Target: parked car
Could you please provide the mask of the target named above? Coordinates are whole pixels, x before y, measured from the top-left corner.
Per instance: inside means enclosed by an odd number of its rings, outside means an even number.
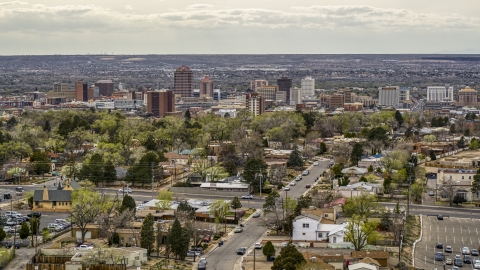
[[[479,250],[477,249],[472,249],[471,251],[471,255],[474,256],[479,256]]]
[[[435,255],[435,261],[442,261],[444,260],[444,256],[442,252],[437,252]]]
[[[243,228],[241,227],[236,227],[234,231],[235,233],[239,233],[243,232]]]
[[[453,270],[458,270],[460,269],[456,266],[454,266],[450,269]]]
[[[202,263],[207,264],[207,259],[205,257],[201,257],[203,258],[200,258],[199,263]]]
[[[19,213],[15,211],[6,211],[5,215],[8,217],[9,217],[20,214],[21,213]]]
[[[463,247],[462,250],[462,254],[465,255],[470,255],[470,249],[467,247]]]
[[[312,185],[308,184],[307,183],[306,188],[311,188],[311,186]]]
[[[474,269],[480,269],[480,260],[476,260],[473,265],[474,267]]]
[[[253,199],[253,196],[249,194],[247,195],[242,196],[242,199]]]
[[[260,217],[260,213],[259,212],[255,212],[252,217],[255,218],[256,218]]]
[[[39,212],[34,212],[27,214],[27,217],[41,217],[42,214]]]
[[[247,247],[240,247],[237,251],[237,255],[245,255],[247,250]]]
[[[191,251],[196,251],[201,253],[202,255],[203,253],[203,249],[200,247],[195,247],[197,248],[192,248]]]
[[[9,249],[13,246],[15,246],[15,249],[19,249],[20,247],[21,246],[17,243],[14,245],[13,243],[9,243],[5,246],[8,250]]]
[[[450,246],[446,246],[445,248],[445,252],[450,253],[452,253],[452,247]]]
[[[284,189],[285,191],[289,191],[290,189],[290,187],[286,186]]]
[[[441,243],[436,243],[436,248],[439,249],[443,249],[443,244]]]
[[[124,189],[119,189],[119,192],[122,193],[132,193],[132,189],[130,188],[126,188]]]
[[[453,263],[451,258],[446,258],[445,260],[445,264],[450,265]]]
[[[454,264],[454,265],[459,267],[463,267],[463,263],[462,259],[455,259]]]
[[[199,263],[198,266],[198,270],[206,270],[207,268],[206,267],[206,263]]]
[[[429,191],[429,196],[434,196],[434,192],[433,191]]]
[[[23,187],[17,187],[14,189],[18,192],[24,192],[24,191]]]
[[[438,215],[437,218],[437,220],[444,220],[443,215]]]
[[[187,252],[187,257],[195,257],[193,256],[198,257],[201,255],[200,252],[198,252],[190,250],[190,251]]]
[[[92,250],[93,248],[93,246],[92,245],[82,244],[74,248],[76,250]]]
[[[206,235],[205,237],[204,235],[203,241],[206,242],[210,242],[211,238],[211,236],[210,235]]]
[[[302,176],[306,176],[310,173],[308,172],[310,171],[306,170],[302,172]]]
[[[262,249],[263,245],[261,243],[257,242],[254,244],[254,248],[257,249]]]
[[[295,186],[296,184],[296,182],[292,182],[291,181],[290,186]]]
[[[465,264],[471,264],[472,262],[470,255],[465,255],[463,260]]]
[[[318,166],[320,164],[318,162],[314,162],[313,165],[314,166]]]

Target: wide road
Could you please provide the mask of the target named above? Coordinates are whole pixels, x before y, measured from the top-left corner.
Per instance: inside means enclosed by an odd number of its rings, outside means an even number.
[[[265,228],[259,225],[259,219],[252,218],[245,226],[243,233],[237,233],[225,242],[223,246],[217,247],[208,253],[203,255],[203,256],[207,258],[208,264],[208,269],[222,270],[234,268],[234,263],[242,256],[236,254],[237,249],[241,247],[245,247],[249,248],[266,232]]]
[[[454,207],[444,206],[433,206],[410,204],[410,215],[441,215],[458,218],[467,218],[480,219],[480,209],[476,208],[471,209],[471,208],[460,207],[452,206]],[[383,206],[388,207],[392,209],[395,207],[396,203],[379,203]],[[405,202],[400,205],[406,208]]]

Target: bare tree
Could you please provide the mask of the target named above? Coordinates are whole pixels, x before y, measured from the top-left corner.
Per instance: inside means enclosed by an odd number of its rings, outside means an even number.
[[[446,198],[448,201],[450,206],[453,206],[453,202],[454,198],[457,193],[457,187],[454,185],[457,184],[453,181],[451,180],[447,180],[444,176],[443,181],[442,185],[443,184],[441,193],[443,198]]]
[[[287,175],[287,170],[285,166],[279,165],[272,165],[270,168],[270,182],[273,184],[277,185],[281,183],[283,178],[285,178]]]

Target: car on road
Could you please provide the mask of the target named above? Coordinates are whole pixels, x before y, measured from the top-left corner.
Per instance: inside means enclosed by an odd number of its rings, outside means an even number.
[[[39,212],[34,212],[27,214],[27,217],[41,217],[42,214]]]
[[[205,257],[201,257],[203,258],[200,258],[199,263],[202,263],[207,264],[207,259]]]
[[[453,263],[451,258],[446,258],[445,260],[445,264],[450,265]]]
[[[312,185],[308,184],[307,183],[306,188],[311,188],[311,186]]]
[[[290,187],[286,186],[284,189],[285,191],[289,191],[290,189]]]
[[[434,192],[432,191],[430,191],[429,194],[429,196],[434,196]]]
[[[467,247],[463,247],[462,250],[462,254],[465,255],[470,255],[470,249]]]
[[[206,263],[199,263],[198,266],[198,270],[206,270]]]
[[[308,172],[310,171],[306,170],[302,172],[302,176],[306,176],[310,173]]]
[[[458,258],[454,260],[454,265],[459,267],[463,267],[463,263],[462,259],[458,259]]]
[[[470,255],[465,255],[463,261],[465,264],[471,264],[472,262]]]
[[[435,255],[435,261],[442,261],[444,260],[444,256],[442,252],[437,252]]]
[[[443,244],[441,243],[436,243],[436,248],[439,249],[443,249]]]
[[[257,242],[254,244],[254,248],[257,249],[262,249],[263,245],[261,243]]]
[[[318,162],[314,162],[313,165],[314,166],[318,166],[320,164]]]
[[[260,217],[260,213],[259,212],[255,212],[252,217],[255,218],[256,218]]]
[[[237,255],[245,255],[247,250],[247,247],[240,247],[237,251]]]
[[[443,218],[444,220],[443,215],[438,215],[437,218],[437,220],[443,220]]]
[[[242,196],[242,199],[253,199],[253,196],[249,194],[247,195]]]
[[[132,193],[132,189],[130,188],[126,188],[124,189],[119,189],[119,192],[122,193]]]
[[[477,249],[472,249],[471,251],[471,255],[474,256],[479,256],[479,250]]]
[[[14,189],[18,192],[24,192],[24,188],[22,187],[17,187]]]
[[[187,257],[195,257],[193,256],[197,257],[201,255],[200,252],[192,251],[193,250],[187,252]]]
[[[296,184],[296,182],[292,182],[291,181],[290,186],[295,186]]]
[[[243,232],[243,228],[241,227],[236,227],[234,231],[235,233],[239,233]]]
[[[302,178],[301,176],[297,176],[295,179],[295,181],[299,181],[303,179]]]

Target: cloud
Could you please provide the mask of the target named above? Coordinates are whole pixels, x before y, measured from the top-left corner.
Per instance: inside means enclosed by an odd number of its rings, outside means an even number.
[[[280,29],[288,28],[297,29],[330,30],[344,29],[357,32],[373,30],[391,33],[393,31],[407,32],[412,30],[421,31],[471,30],[476,31],[480,23],[480,19],[476,17],[466,17],[462,15],[444,15],[417,13],[409,10],[399,9],[387,9],[368,6],[322,6],[318,5],[305,7],[298,6],[286,11],[267,9],[213,9],[214,5],[196,4],[188,7],[183,11],[167,10],[160,13],[141,14],[129,12],[133,8],[127,4],[125,13],[94,5],[75,5],[53,6],[36,5],[26,8],[0,9],[0,33],[12,32],[29,33],[85,32],[126,32],[135,33],[142,32],[163,31],[168,28],[179,28],[186,27],[198,29],[206,28],[237,27],[254,27],[258,29]],[[11,3],[25,3],[23,2],[7,2]]]
[[[6,2],[0,3],[0,6],[15,5],[15,4],[22,5],[27,5],[30,3],[26,2],[17,1],[13,1],[11,2]]]

